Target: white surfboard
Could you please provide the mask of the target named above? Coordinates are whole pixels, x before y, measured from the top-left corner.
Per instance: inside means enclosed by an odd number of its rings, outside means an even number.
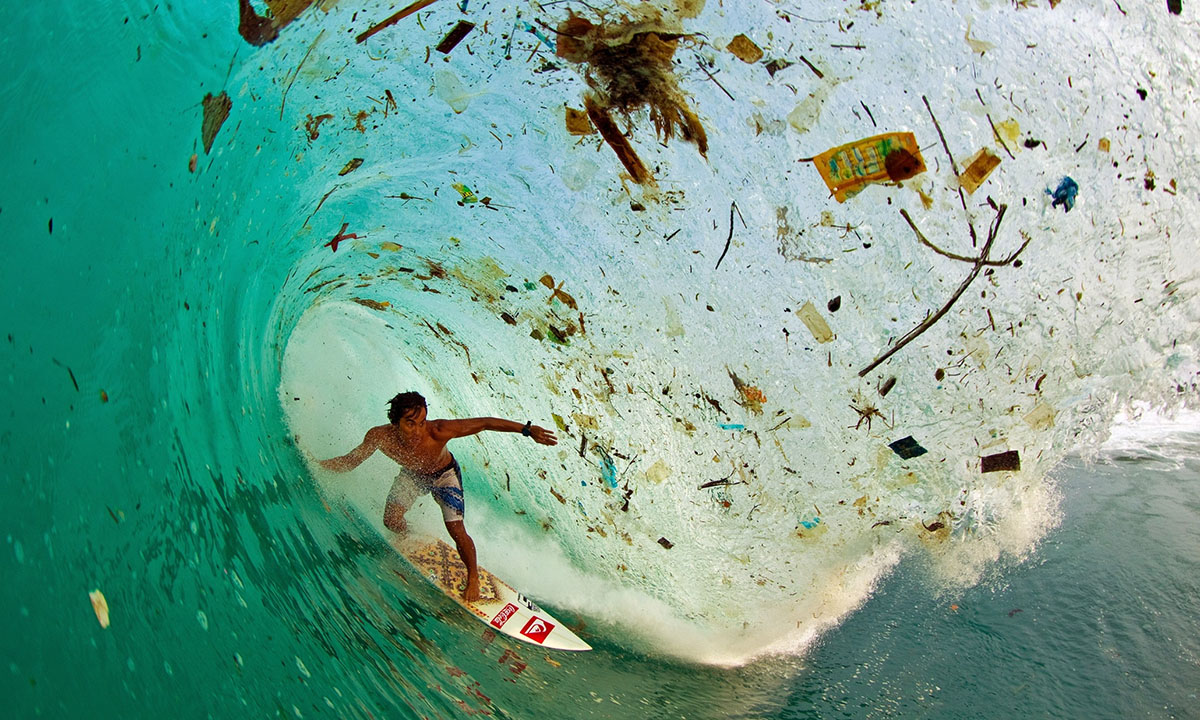
[[[496,631],[521,641],[549,649],[572,651],[585,651],[593,649],[561,623],[530,600],[481,566],[479,572],[481,598],[469,604],[460,597],[466,581],[466,569],[455,549],[443,541],[411,537],[394,537],[391,544],[422,575],[477,618]]]

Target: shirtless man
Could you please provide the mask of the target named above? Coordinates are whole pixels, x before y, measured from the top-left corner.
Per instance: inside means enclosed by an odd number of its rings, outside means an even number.
[[[452,439],[473,435],[486,430],[519,433],[541,444],[552,446],[558,444],[554,433],[542,427],[493,417],[427,420],[426,400],[417,392],[404,392],[389,400],[388,424],[370,428],[360,445],[343,456],[317,461],[324,468],[337,472],[351,471],[379,449],[402,467],[388,495],[383,517],[385,526],[396,533],[407,532],[404,515],[419,496],[429,492],[441,508],[446,528],[455,543],[468,574],[463,596],[467,602],[478,600],[480,595],[475,545],[464,529],[464,504],[461,469],[445,445]]]

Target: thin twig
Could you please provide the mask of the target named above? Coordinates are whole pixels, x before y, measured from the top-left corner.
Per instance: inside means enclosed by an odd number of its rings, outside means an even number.
[[[809,69],[820,79],[823,79],[824,76],[822,72],[818,69],[806,58],[802,54],[799,59],[810,68]]]
[[[958,179],[960,174],[957,165],[949,148],[939,123],[930,106],[926,97],[921,96],[932,119],[944,149],[950,160],[955,177]],[[964,210],[966,210],[965,198],[960,184],[958,191],[959,196]],[[974,247],[975,237],[975,233],[972,225],[971,232]]]
[[[959,175],[957,165],[949,148],[939,123],[931,108],[926,96],[921,96],[933,121],[941,143],[951,162],[953,171],[957,179]]]
[[[911,331],[904,336],[891,348],[878,357],[870,364],[857,374],[862,378],[942,318],[978,275],[982,269],[988,262],[988,256],[997,235],[1000,223],[1007,209],[1007,205],[1000,205],[995,219],[980,255],[976,260],[973,268],[956,291],[942,308],[928,317]]]
[[[718,269],[721,262],[726,255],[730,247],[731,241],[733,234],[733,220],[735,208],[737,211],[740,218],[741,216],[740,209],[737,209],[736,202],[732,202],[730,210],[729,229],[729,233],[722,253],[716,264],[714,269]],[[741,219],[745,228],[744,218]]]
[[[873,115],[870,110],[865,104],[865,103],[860,100],[860,103],[868,115],[871,120],[874,127],[877,127],[876,121],[874,120]]]
[[[701,62],[698,61],[698,66],[731,100],[735,99],[724,86],[716,80],[715,76],[706,69]]]
[[[290,80],[282,95],[280,114],[280,119],[283,118],[285,104],[287,95],[298,76],[304,64],[315,48],[316,44],[321,40],[326,31],[322,30],[313,41],[292,75]]]
[[[1015,155],[1011,151],[998,132],[996,127],[989,114],[986,114],[996,139],[1004,149],[1011,159],[1015,159]]]
[[[302,227],[307,226],[309,221],[322,206],[327,199],[338,189],[345,186],[345,184],[340,184],[335,186],[324,195],[314,210],[306,219],[302,226]]]
[[[900,213],[908,223],[921,243],[939,254],[951,259],[975,264],[979,259],[954,254],[941,249],[926,239],[909,215],[906,210],[901,209]],[[984,265],[997,267],[1010,265],[1032,240],[1028,238],[1017,251],[1003,261],[990,260],[983,263]]]

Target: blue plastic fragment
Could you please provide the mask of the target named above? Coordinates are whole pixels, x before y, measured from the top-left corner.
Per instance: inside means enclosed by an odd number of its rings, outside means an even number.
[[[608,487],[614,489],[617,487],[616,468],[612,459],[607,452],[601,451],[601,467],[602,477]]]
[[[523,23],[524,29],[534,35],[549,48],[552,52],[556,52],[556,48],[554,42],[545,37],[542,33],[529,23]]]
[[[805,529],[812,529],[821,523],[821,519],[818,517],[814,517],[811,521],[805,520],[801,520],[800,523]]]
[[[1057,188],[1052,192],[1047,188],[1046,193],[1051,195],[1054,199],[1052,203],[1052,207],[1063,205],[1065,212],[1069,212],[1074,206],[1079,187],[1071,177],[1066,176],[1060,182]]]
[[[719,423],[719,427],[724,430],[746,430],[745,425],[741,424],[733,423]]]

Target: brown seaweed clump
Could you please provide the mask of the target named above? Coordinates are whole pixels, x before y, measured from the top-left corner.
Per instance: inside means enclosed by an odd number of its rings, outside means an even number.
[[[681,40],[689,38],[687,34],[668,32],[652,21],[625,19],[619,22],[597,24],[573,14],[558,25],[557,55],[573,63],[586,65],[585,79],[591,89],[585,96],[585,107],[592,122],[614,150],[637,183],[653,182],[652,178],[612,119],[613,110],[620,113],[631,126],[631,113],[647,108],[659,138],[664,142],[677,136],[696,145],[701,155],[706,156],[707,138],[704,128],[680,90],[674,72],[674,54]]]

